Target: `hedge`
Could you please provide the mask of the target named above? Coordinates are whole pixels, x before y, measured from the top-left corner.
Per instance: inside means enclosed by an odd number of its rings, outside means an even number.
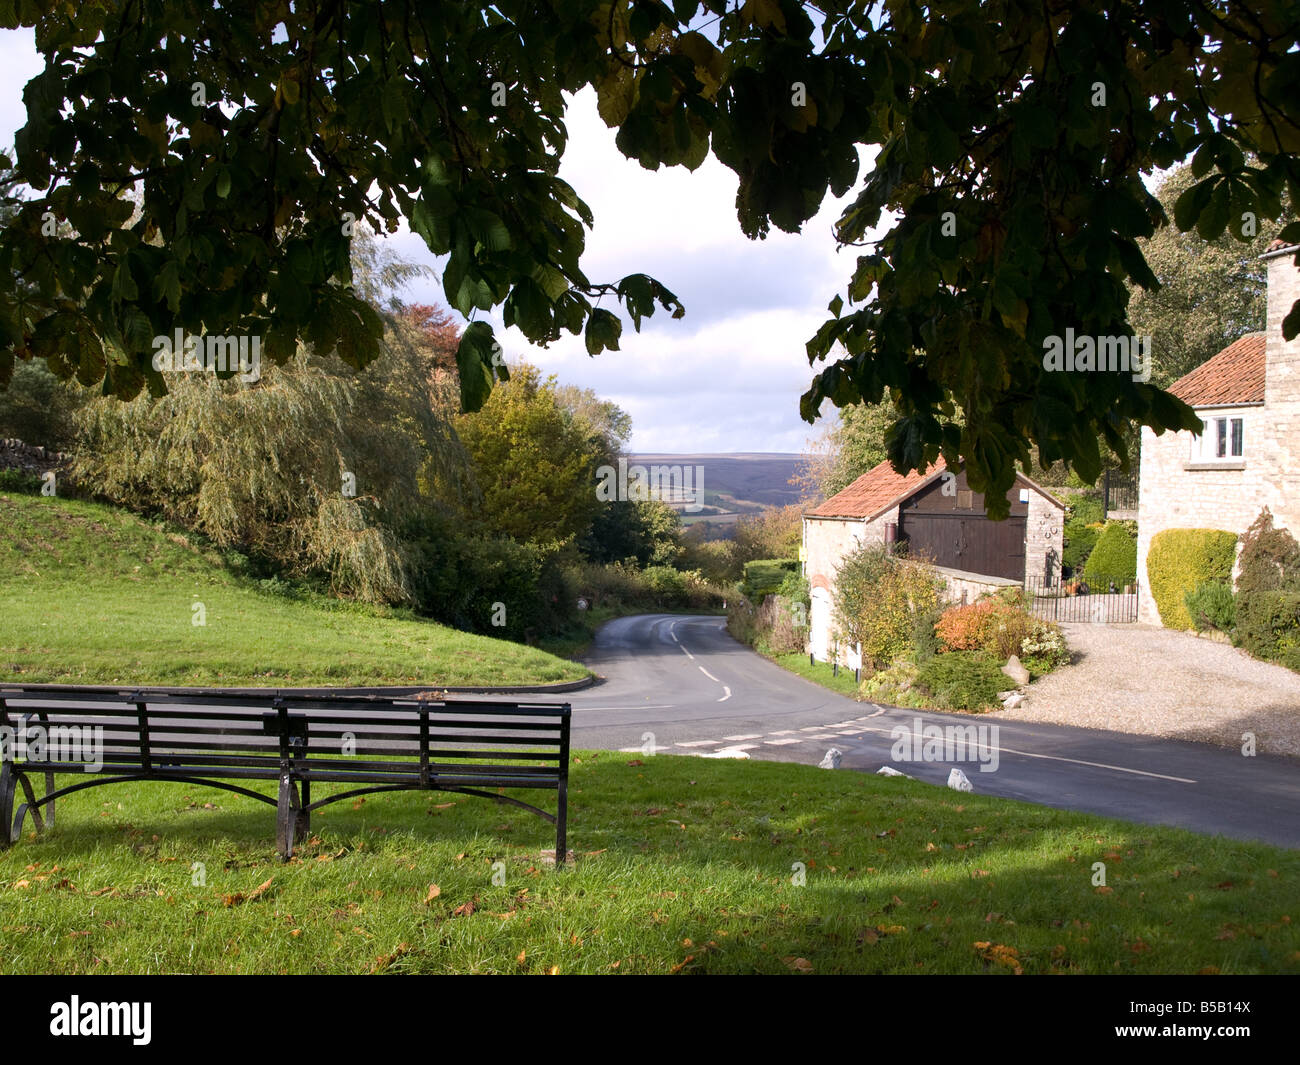
[[[1213,529],[1169,529],[1153,536],[1147,559],[1147,579],[1164,627],[1192,630],[1193,622],[1185,601],[1188,593],[1207,580],[1231,578],[1238,538],[1235,533]]]
[[[750,561],[744,565],[744,577],[742,585],[742,593],[752,602],[759,604],[765,596],[778,593],[787,575],[799,572],[800,565],[797,559],[761,559]]]
[[[1136,540],[1125,525],[1119,522],[1108,522],[1104,528],[1087,560],[1084,570],[1084,578],[1095,591],[1105,591],[1106,582],[1113,581],[1120,588],[1136,579]]]

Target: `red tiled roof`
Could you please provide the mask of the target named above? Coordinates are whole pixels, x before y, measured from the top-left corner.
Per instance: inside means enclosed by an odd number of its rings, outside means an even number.
[[[1169,391],[1192,407],[1263,403],[1265,398],[1265,362],[1266,334],[1258,333],[1242,337],[1170,386]]]
[[[884,461],[815,508],[807,512],[808,517],[836,517],[871,518],[888,508],[890,504],[911,492],[946,467],[941,457],[923,473],[913,471],[903,476],[894,471],[888,461]]]

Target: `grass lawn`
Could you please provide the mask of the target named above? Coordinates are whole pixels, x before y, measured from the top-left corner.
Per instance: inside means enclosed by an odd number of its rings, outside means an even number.
[[[0,966],[4,973],[338,972],[587,973],[759,972],[978,973],[1275,973],[1300,971],[1300,852],[1108,820],[942,789],[912,781],[786,764],[576,752],[571,782],[571,868],[558,874],[539,858],[555,842],[551,827],[524,811],[455,795],[402,793],[343,803],[317,814],[312,840],[288,866],[274,858],[273,809],[240,796],[180,784],[119,785],[82,791],[60,802],[58,828],[44,841],[31,834],[0,858]],[[1093,886],[1096,862],[1106,865],[1106,887]],[[805,867],[806,883],[798,886],[795,862]]]
[[[810,665],[807,654],[797,652],[771,657],[772,661],[789,671],[829,689],[850,697],[856,697],[859,687],[852,670],[841,666],[836,676],[830,663],[820,662]]]
[[[585,667],[516,643],[465,633],[409,615],[308,595],[296,599],[263,591],[256,582],[229,571],[214,552],[195,547],[185,537],[108,506],[13,494],[0,496],[0,679],[23,682],[104,683],[221,686],[516,685],[575,680],[588,675]],[[194,604],[202,604],[205,625],[194,625]]]

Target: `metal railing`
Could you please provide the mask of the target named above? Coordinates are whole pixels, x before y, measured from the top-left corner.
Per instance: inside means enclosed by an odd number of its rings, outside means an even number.
[[[1126,578],[1090,580],[1054,577],[1031,577],[1025,579],[1026,609],[1035,616],[1054,621],[1112,624],[1137,622],[1138,617],[1138,581]]]

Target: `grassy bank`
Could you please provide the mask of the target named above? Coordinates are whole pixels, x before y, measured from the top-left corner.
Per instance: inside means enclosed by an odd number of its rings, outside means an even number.
[[[852,670],[842,667],[838,670],[838,676],[830,663],[818,662],[810,665],[807,653],[795,653],[773,656],[770,660],[785,669],[833,691],[853,698],[858,694],[859,685]]]
[[[223,686],[510,685],[579,680],[587,670],[535,648],[458,631],[401,613],[309,595],[294,597],[266,592],[258,582],[233,574],[214,552],[120,510],[94,504],[12,494],[0,499],[0,678],[21,682],[108,683]]]
[[[551,827],[525,812],[462,796],[397,794],[341,803],[316,815],[312,842],[287,866],[274,858],[272,809],[242,797],[176,784],[122,785],[80,792],[60,804],[57,829],[44,841],[30,835],[0,858],[0,970],[6,973],[179,972],[516,972],[1237,973],[1300,972],[1300,852],[1135,825],[885,778],[795,765],[578,752],[574,758],[570,813],[575,865],[558,875],[540,857],[555,842]],[[1106,866],[1106,886],[1094,886],[1098,861]]]

